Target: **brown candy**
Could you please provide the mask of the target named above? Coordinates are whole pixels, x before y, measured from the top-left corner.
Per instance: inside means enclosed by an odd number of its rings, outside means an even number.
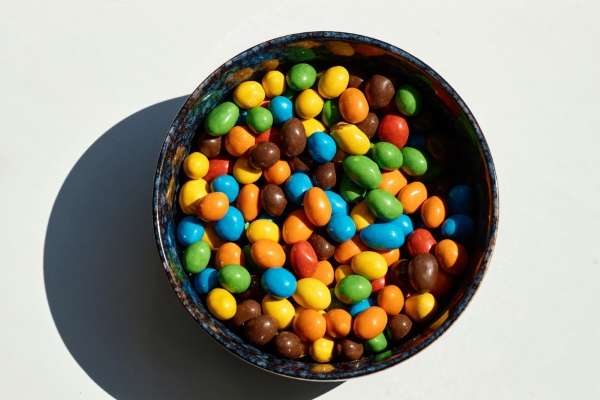
[[[260,283],[260,278],[256,275],[251,275],[251,280],[250,287],[245,291],[241,293],[235,295],[238,301],[241,301],[249,299],[253,299],[262,298],[264,295],[264,291]]]
[[[198,147],[200,152],[204,154],[208,158],[212,158],[216,157],[220,154],[221,150],[221,146],[222,140],[220,136],[216,137],[206,135],[200,138],[198,142]]]
[[[377,130],[379,123],[379,119],[375,113],[369,112],[366,118],[361,122],[355,125],[370,138],[374,136]]]
[[[347,155],[340,147],[337,147],[336,152],[332,161],[336,163],[340,163],[344,161],[344,160]]]
[[[361,358],[364,352],[364,348],[363,344],[347,339],[344,339],[340,342],[336,343],[335,350],[337,357],[345,361],[353,361],[357,360]]]
[[[306,146],[307,140],[304,127],[300,119],[296,118],[292,118],[284,123],[280,130],[281,150],[285,156],[293,157],[297,156],[303,152]]]
[[[261,305],[256,301],[252,299],[247,299],[242,302],[237,306],[237,310],[235,315],[230,321],[234,328],[239,328],[247,321],[253,318],[257,317],[261,315]]]
[[[290,359],[296,359],[302,357],[304,354],[304,345],[299,337],[295,333],[288,331],[283,331],[276,336],[273,342],[276,353],[281,356]]]
[[[355,88],[360,88],[364,80],[360,77],[355,75],[351,75],[350,74],[349,79],[348,87]]]
[[[413,288],[420,292],[425,292],[431,290],[435,285],[438,274],[438,264],[436,258],[432,254],[426,253],[420,253],[412,258],[408,265],[408,277]]]
[[[291,158],[288,162],[292,171],[295,172],[306,172],[311,171],[309,167],[304,161],[297,157]]]
[[[319,260],[326,260],[333,256],[335,251],[336,247],[331,243],[323,236],[316,232],[315,232],[309,237],[308,241],[311,245],[316,253]]]
[[[278,146],[270,142],[261,142],[252,148],[249,152],[249,161],[250,165],[257,169],[264,169],[269,167],[276,163],[280,158],[280,151]]]
[[[375,109],[386,107],[394,97],[395,91],[392,81],[384,76],[376,74],[371,77],[367,82],[365,86],[365,95],[370,108]]]
[[[325,190],[329,189],[335,186],[337,179],[335,165],[333,162],[328,162],[318,166],[317,168],[313,170],[313,180],[315,185]]]
[[[279,186],[272,184],[268,184],[264,186],[260,193],[261,204],[263,209],[271,216],[277,217],[282,215],[288,203],[285,195],[283,190]]]
[[[265,345],[273,339],[277,333],[277,321],[272,317],[268,315],[261,315],[245,322],[243,327],[245,338],[251,343],[260,346]]]
[[[393,316],[389,319],[388,326],[391,340],[394,342],[398,342],[407,336],[410,331],[412,327],[412,322],[410,318],[403,314]]]

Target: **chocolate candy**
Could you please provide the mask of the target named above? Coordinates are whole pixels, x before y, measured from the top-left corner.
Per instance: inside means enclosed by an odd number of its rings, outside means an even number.
[[[297,157],[296,157],[289,159],[289,164],[292,171],[295,172],[309,172],[310,168],[304,161]]]
[[[277,217],[282,215],[288,203],[285,195],[283,190],[279,186],[272,184],[267,184],[260,193],[261,205],[265,212],[272,216]]]
[[[198,142],[198,147],[199,151],[209,158],[213,158],[218,156],[221,151],[222,140],[220,136],[215,137],[206,135],[202,137]]]
[[[281,141],[281,150],[285,156],[292,157],[300,155],[304,150],[307,144],[307,140],[304,127],[301,121],[297,118],[292,118],[283,124],[280,131]]]
[[[236,313],[234,317],[230,321],[230,322],[234,328],[238,329],[243,326],[244,323],[249,320],[257,317],[261,315],[261,308],[260,304],[256,301],[252,299],[247,299],[238,304]]]
[[[409,262],[408,269],[408,274],[410,282],[414,289],[420,292],[426,292],[434,287],[438,273],[438,264],[436,258],[432,254],[426,253],[418,254]]]
[[[412,328],[412,322],[409,317],[403,314],[399,314],[391,317],[388,323],[388,330],[390,338],[393,342],[399,342],[406,337]]]
[[[332,162],[327,162],[329,163],[322,164],[315,168],[312,175],[314,184],[319,187],[325,190],[329,189],[335,186],[337,181],[337,177],[336,173],[335,164]]]
[[[335,250],[335,246],[326,239],[325,237],[318,233],[314,232],[310,237],[308,241],[314,250],[319,260],[326,260],[333,256]]]
[[[243,328],[246,339],[252,344],[260,346],[265,345],[273,339],[277,333],[277,321],[272,317],[268,315],[260,315],[260,316],[247,320],[244,324]]]
[[[362,131],[370,138],[374,136],[377,130],[379,123],[379,119],[377,115],[373,112],[369,112],[367,117],[362,121],[355,125]]]
[[[370,107],[374,109],[384,108],[388,105],[394,96],[395,92],[394,86],[390,79],[389,79],[384,76],[376,74],[369,79],[365,85],[365,95]]]
[[[349,78],[348,87],[356,88],[360,88],[363,83],[364,79],[356,75],[350,75]]]
[[[280,157],[280,151],[278,147],[274,144],[270,142],[263,142],[256,145],[250,149],[249,156],[249,162],[251,166],[257,169],[264,169],[270,167],[278,161]]]
[[[287,331],[283,331],[278,334],[273,341],[274,347],[277,354],[283,357],[290,359],[296,359],[302,357],[304,354],[304,346],[300,338],[295,333]]]
[[[364,352],[364,346],[360,343],[347,339],[343,339],[342,341],[337,343],[335,349],[336,355],[343,360],[348,361],[353,361],[357,360],[361,358]]]

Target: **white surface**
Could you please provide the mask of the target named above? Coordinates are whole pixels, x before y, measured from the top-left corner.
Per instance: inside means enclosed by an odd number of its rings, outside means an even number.
[[[0,398],[229,398],[243,394],[262,399],[309,398],[341,399],[390,398],[415,399],[598,398],[600,394],[597,361],[600,356],[597,296],[599,290],[600,174],[598,169],[600,69],[598,3],[591,1],[414,2],[365,1],[350,7],[347,1],[287,2],[218,2],[80,1],[3,2],[0,29],[0,78],[2,225],[0,236],[4,272],[0,284]],[[500,183],[501,221],[495,256],[477,296],[453,328],[427,350],[403,364],[372,377],[329,386],[290,382],[256,371],[223,352],[203,335],[180,307],[162,275],[154,253],[149,208],[152,173],[162,135],[181,99],[133,117],[107,134],[76,167],[58,208],[62,213],[49,234],[52,250],[44,256],[44,243],[51,211],[65,178],[89,147],[114,125],[143,108],[189,93],[205,76],[231,56],[261,41],[288,33],[323,29],[364,33],[400,46],[428,63],[450,82],[471,108],[484,131],[493,154]]]

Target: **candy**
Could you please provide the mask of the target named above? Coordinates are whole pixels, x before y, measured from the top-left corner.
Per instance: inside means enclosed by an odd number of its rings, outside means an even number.
[[[259,106],[265,98],[265,92],[261,84],[255,81],[244,81],[237,86],[233,93],[233,98],[236,104],[241,108],[248,109]]]
[[[206,301],[208,310],[216,318],[220,320],[228,320],[234,317],[236,313],[237,307],[236,301],[232,294],[223,288],[214,288],[208,293]]]
[[[401,149],[403,158],[403,162],[402,169],[405,173],[411,176],[419,176],[424,175],[427,170],[428,163],[425,157],[422,152],[417,149],[410,147],[405,147]]]
[[[282,96],[276,96],[270,101],[269,105],[269,109],[273,117],[273,122],[275,125],[279,125],[289,120],[293,117],[293,104],[289,98]]]
[[[409,129],[406,120],[400,116],[392,114],[387,114],[380,120],[378,128],[378,136],[380,140],[391,143],[401,149],[406,145],[409,135]]]
[[[353,256],[367,249],[366,247],[357,236],[356,236],[351,239],[339,244],[334,254],[335,259],[338,263],[345,264],[349,264]]]
[[[300,278],[307,278],[312,276],[316,271],[318,259],[316,253],[308,241],[298,241],[292,245],[290,252],[290,262],[295,273]]]
[[[279,71],[270,71],[265,74],[261,82],[266,96],[272,98],[282,95],[285,89],[285,76]]]
[[[376,279],[382,277],[387,273],[388,267],[386,260],[381,254],[373,251],[364,251],[352,257],[351,264],[351,268],[355,273],[363,276],[369,280]]]
[[[325,226],[330,221],[332,213],[332,209],[326,194],[321,188],[313,187],[305,193],[303,202],[305,214],[310,222],[317,227]]]
[[[331,217],[328,223],[326,229],[328,234],[331,239],[337,242],[343,242],[350,239],[355,235],[356,231],[356,227],[352,218],[347,215],[340,214],[336,214]]]
[[[342,280],[349,275],[351,275],[353,272],[350,266],[351,265],[339,265],[335,270],[334,274],[335,280],[338,284]]]
[[[350,314],[346,311],[340,308],[329,310],[325,315],[326,325],[326,329],[327,335],[333,338],[339,338],[346,337],[350,333],[352,326],[352,318]]]
[[[328,286],[334,281],[334,272],[333,267],[329,261],[325,260],[320,260],[317,264],[315,272],[313,273],[311,277],[319,280]]]
[[[358,360],[362,357],[364,350],[364,346],[360,343],[347,339],[345,339],[340,342],[336,344],[335,354],[343,360],[348,361],[353,361]]]
[[[402,228],[403,231],[405,236],[407,236],[411,233],[412,233],[414,229],[412,221],[408,215],[404,214],[399,216],[399,217],[392,221],[393,222]]]
[[[309,308],[316,310],[323,310],[327,308],[331,302],[331,295],[326,285],[317,279],[313,278],[305,278],[298,280],[296,293],[293,295],[293,299],[302,307]]]
[[[335,250],[335,246],[331,243],[324,237],[318,233],[313,232],[309,238],[308,241],[314,250],[319,260],[326,260],[333,256]]]
[[[340,149],[349,154],[360,155],[366,154],[370,148],[370,142],[368,136],[355,125],[341,122],[333,126],[331,134]]]
[[[321,114],[321,118],[323,122],[327,127],[331,127],[340,121],[341,117],[337,103],[337,101],[333,100],[326,100],[324,103],[323,109]]]
[[[421,101],[420,97],[418,93],[412,86],[408,85],[403,85],[398,88],[395,95],[395,103],[397,108],[399,112],[407,116],[413,116],[417,114],[420,109],[421,105]]]
[[[225,102],[220,104],[210,111],[206,119],[206,128],[209,134],[213,136],[221,136],[226,134],[237,122],[239,115],[239,108],[232,102]]]
[[[377,298],[377,304],[390,316],[399,314],[403,307],[404,303],[404,297],[402,292],[400,288],[395,285],[388,285],[379,291]]]
[[[288,203],[283,190],[279,186],[272,184],[267,184],[260,193],[261,205],[264,211],[268,214],[272,216],[277,217],[282,215]]]
[[[353,325],[353,331],[356,336],[364,340],[372,339],[382,333],[386,326],[388,318],[386,312],[380,307],[376,306],[372,306],[358,315],[354,320]]]
[[[296,278],[291,272],[284,268],[268,268],[262,275],[261,280],[261,284],[264,290],[275,297],[284,298],[292,296],[296,290]]]
[[[371,152],[371,157],[377,164],[381,169],[388,170],[395,170],[401,167],[403,163],[403,158],[402,153],[394,144],[387,142],[378,142],[372,147]]]
[[[379,250],[378,253],[382,255],[386,261],[388,265],[389,266],[393,264],[400,259],[400,251],[397,247],[393,249],[385,250]]]
[[[325,192],[332,208],[332,215],[339,214],[348,214],[348,209],[347,204],[342,197],[338,194],[332,191],[326,190]]]
[[[196,208],[198,216],[205,221],[217,221],[223,218],[229,210],[229,200],[225,193],[219,192],[208,193],[204,198],[202,198]]]
[[[219,285],[218,277],[219,275],[217,270],[213,268],[205,268],[198,274],[194,275],[193,282],[194,287],[198,293],[202,294],[206,294]]]
[[[333,355],[333,351],[335,343],[331,340],[327,338],[321,338],[314,341],[311,345],[309,351],[312,358],[316,361],[321,363],[330,361]]]
[[[216,233],[222,240],[229,241],[234,241],[238,240],[241,236],[244,230],[244,221],[242,213],[236,208],[230,205],[226,214],[218,221],[214,224],[214,228]]]
[[[330,162],[327,162],[316,167],[313,171],[312,178],[315,186],[319,187],[325,190],[330,189],[336,185],[337,180],[337,176],[334,163]]]
[[[203,154],[210,159],[216,157],[220,154],[221,150],[222,140],[220,136],[215,137],[209,136],[204,136],[199,141],[198,146],[199,152]]]
[[[286,77],[286,81],[289,87],[294,90],[300,91],[312,87],[316,80],[317,75],[316,71],[310,64],[304,63],[300,63],[295,65],[291,67]]]
[[[420,294],[414,295],[406,299],[405,304],[405,311],[408,316],[413,320],[418,322],[422,321],[428,317],[432,314],[436,304],[435,297],[430,293],[424,293]]]
[[[392,316],[389,320],[388,325],[387,331],[388,330],[391,341],[395,342],[399,342],[407,336],[410,332],[412,328],[412,321],[407,316],[402,314]]]
[[[356,125],[368,138],[372,138],[376,133],[378,128],[379,123],[379,119],[377,115],[373,112],[369,112],[366,118],[362,121],[356,124]]]
[[[229,175],[223,175],[215,178],[211,183],[211,190],[214,192],[223,192],[227,197],[229,202],[232,202],[236,200],[239,194],[240,188],[238,183],[233,176]]]
[[[368,298],[371,294],[372,288],[368,279],[360,275],[350,274],[345,277],[336,285],[335,294],[338,299],[344,303],[349,304],[356,303]]]
[[[395,90],[393,83],[386,77],[375,73],[365,84],[365,95],[370,107],[374,109],[378,109],[386,107],[390,102],[394,96]]]
[[[466,269],[468,261],[468,256],[465,248],[460,244],[450,239],[445,239],[436,244],[434,252],[439,265],[444,271],[454,275],[459,275]]]
[[[253,131],[257,133],[263,132],[270,128],[273,124],[273,117],[270,111],[263,107],[254,107],[249,110],[246,118],[246,122]]]
[[[223,242],[219,236],[217,234],[214,229],[212,225],[206,225],[205,230],[205,234],[201,240],[208,244],[211,249],[214,250],[221,246]]]
[[[308,151],[313,160],[319,163],[324,163],[332,160],[335,155],[337,147],[335,142],[331,136],[323,132],[316,132],[308,138]]]
[[[363,299],[358,302],[354,303],[350,306],[349,311],[352,317],[354,317],[366,310],[373,305],[370,300],[371,299]]]
[[[186,270],[191,273],[198,273],[204,269],[208,264],[210,259],[211,253],[210,245],[203,241],[199,241],[194,243],[189,246],[184,250],[183,259],[183,263]]]
[[[407,248],[411,256],[415,256],[418,254],[429,253],[436,244],[436,240],[428,230],[421,228],[416,228],[407,238]]]
[[[293,158],[289,160],[290,167],[293,172],[309,172],[310,168],[303,160],[298,157],[293,157]]]
[[[261,169],[256,169],[252,167],[249,163],[247,157],[238,158],[234,165],[233,170],[233,175],[238,182],[242,184],[247,184],[256,182],[261,177],[262,173]]]
[[[453,239],[464,241],[470,238],[474,232],[475,227],[473,219],[470,216],[461,214],[454,214],[445,220],[441,227],[441,232],[443,236]]]
[[[196,206],[202,198],[207,195],[207,182],[203,179],[197,179],[185,182],[182,186],[179,193],[179,203],[180,207],[184,213],[189,214],[195,214]]]
[[[220,269],[229,264],[235,264],[242,265],[244,260],[241,248],[235,243],[231,242],[227,242],[218,247],[218,249],[215,255],[215,259],[214,263],[216,268]]]
[[[340,112],[344,120],[350,123],[358,123],[362,121],[367,117],[369,110],[369,105],[362,91],[356,88],[348,88],[343,91],[339,98],[338,104]]]
[[[388,344],[385,335],[381,333],[375,337],[368,340],[365,343],[368,350],[375,353],[380,352],[386,349]]]
[[[427,198],[427,189],[423,183],[416,181],[408,184],[401,189],[400,190],[397,196],[403,207],[405,213],[411,214],[417,211],[421,205]]]
[[[207,157],[203,154],[198,152],[193,152],[188,155],[184,160],[183,164],[183,168],[186,175],[191,179],[199,179],[204,177],[208,171],[209,166],[209,162]]]
[[[302,153],[306,146],[307,140],[304,127],[299,119],[293,118],[283,124],[280,131],[281,141],[280,147],[283,154],[289,157],[293,157]]]
[[[279,356],[290,359],[296,359],[302,357],[304,353],[304,346],[301,340],[295,333],[287,331],[283,331],[278,334],[273,341],[275,349],[275,351]]]
[[[350,74],[349,80],[348,87],[360,88],[363,85],[364,79],[359,76]]]
[[[273,241],[278,242],[280,237],[279,226],[272,221],[267,219],[260,219],[254,221],[250,223],[246,230],[246,235],[250,243],[253,243],[261,239],[268,239]]]
[[[381,173],[376,163],[366,156],[358,155],[352,155],[345,158],[343,164],[344,172],[352,181],[361,187],[367,189],[375,189],[382,181]]]
[[[350,214],[351,217],[356,226],[356,230],[359,231],[363,229],[369,225],[375,222],[375,217],[369,209],[366,201],[362,201],[355,205],[351,211]]]
[[[259,239],[252,244],[251,251],[252,258],[256,264],[262,268],[274,268],[281,267],[285,264],[286,256],[284,251],[280,244],[272,240],[266,239]]]
[[[360,199],[364,196],[365,190],[357,184],[355,183],[348,177],[344,174],[342,176],[339,189],[343,199],[351,203]]]
[[[308,119],[316,117],[321,112],[324,103],[322,98],[318,94],[315,90],[311,89],[304,90],[296,97],[295,106],[296,113],[303,119]]]
[[[445,207],[443,202],[441,198],[437,196],[433,196],[426,199],[423,203],[421,207],[421,218],[425,226],[429,228],[436,228],[440,226],[443,222],[445,218]]]
[[[274,164],[279,160],[280,156],[280,152],[279,147],[274,144],[270,142],[263,142],[256,145],[250,149],[249,154],[248,160],[251,166],[257,169],[261,169],[268,168]]]
[[[204,235],[205,231],[201,221],[197,218],[192,216],[185,216],[179,223],[177,227],[177,238],[180,243],[185,246],[188,246],[192,244],[201,240]]]
[[[386,191],[379,189],[374,189],[369,191],[366,197],[366,202],[369,209],[376,218],[385,221],[390,221],[399,217],[403,211],[403,207],[400,201],[399,201],[391,194]]]
[[[304,197],[305,193],[313,187],[312,183],[308,175],[304,173],[300,172],[294,172],[290,177],[285,184],[285,191],[289,199],[293,202],[297,204],[301,204]]]
[[[368,226],[360,231],[360,239],[369,247],[376,250],[387,250],[401,247],[404,243],[405,239],[405,235],[401,226],[393,221],[385,223],[375,223]]]
[[[259,199],[259,189],[257,185],[253,184],[246,184],[241,188],[239,196],[237,200],[237,206],[242,213],[245,220],[250,221],[254,220],[258,215],[260,202]]]
[[[249,288],[251,279],[248,271],[243,266],[234,264],[228,264],[219,270],[219,282],[221,286],[232,293],[241,293],[245,291]]]
[[[288,162],[283,160],[279,160],[271,166],[264,171],[264,176],[267,182],[277,185],[281,185],[289,178],[291,174],[291,170]]]
[[[209,160],[209,168],[208,173],[204,176],[205,182],[210,182],[216,177],[228,174],[231,165],[228,159],[214,158]]]
[[[285,298],[276,298],[267,294],[262,301],[262,309],[265,314],[273,318],[276,322],[278,329],[284,329],[291,325],[295,315],[295,309],[291,302]]]
[[[317,120],[314,118],[310,118],[302,120],[302,124],[304,128],[305,132],[307,138],[309,138],[316,132],[324,132],[325,128],[322,123]]]
[[[324,336],[326,331],[326,321],[324,316],[317,311],[310,309],[301,309],[294,318],[293,327],[296,334],[303,339],[312,342]]]
[[[234,316],[230,321],[233,327],[238,328],[242,327],[245,322],[260,315],[261,315],[261,305],[256,301],[252,299],[247,299],[238,304],[236,312]]]
[[[243,328],[246,339],[252,344],[260,346],[265,345],[273,339],[277,333],[277,321],[271,315],[261,315],[245,322]]]

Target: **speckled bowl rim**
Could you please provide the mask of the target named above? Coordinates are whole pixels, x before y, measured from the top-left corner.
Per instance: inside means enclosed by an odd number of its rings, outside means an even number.
[[[430,345],[450,327],[462,313],[473,297],[484,276],[493,253],[497,234],[499,215],[499,199],[496,173],[490,150],[480,127],[469,108],[449,83],[427,64],[411,54],[397,47],[377,39],[358,34],[332,31],[312,31],[281,36],[258,44],[240,53],[224,63],[212,72],[191,94],[176,115],[163,144],[159,157],[154,183],[152,208],[155,237],[163,267],[171,285],[181,302],[188,312],[200,325],[207,334],[237,357],[250,364],[266,371],[289,378],[310,381],[328,382],[343,381],[376,373],[405,361]],[[413,64],[441,85],[459,106],[473,128],[488,171],[491,192],[490,203],[489,230],[490,234],[486,248],[483,253],[479,268],[472,281],[465,289],[463,296],[445,321],[423,340],[396,357],[378,362],[368,368],[341,371],[329,378],[327,374],[315,372],[313,376],[305,377],[293,375],[293,371],[287,374],[264,367],[244,357],[225,345],[226,338],[208,329],[194,317],[193,313],[186,304],[193,304],[187,297],[179,281],[174,280],[169,273],[169,265],[160,228],[159,213],[159,201],[160,177],[165,167],[166,155],[171,137],[177,135],[176,124],[181,121],[206,85],[224,68],[254,53],[259,52],[269,46],[283,46],[293,42],[311,40],[343,40],[376,46],[403,58]]]

